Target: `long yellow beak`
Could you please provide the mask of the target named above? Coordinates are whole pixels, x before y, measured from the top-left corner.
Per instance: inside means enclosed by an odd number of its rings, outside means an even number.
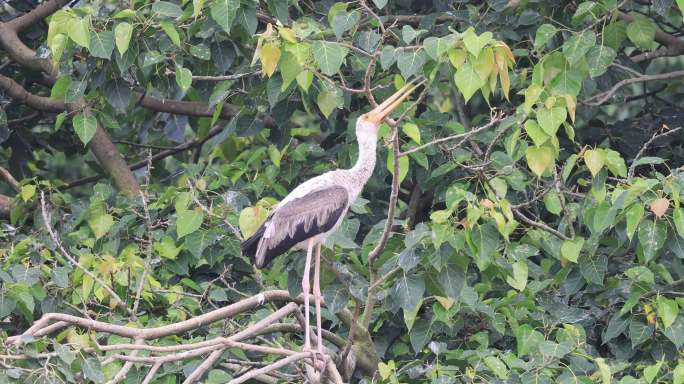
[[[403,102],[413,91],[421,85],[424,81],[416,82],[416,78],[406,84],[394,94],[371,111],[367,113],[366,117],[368,121],[378,124]]]

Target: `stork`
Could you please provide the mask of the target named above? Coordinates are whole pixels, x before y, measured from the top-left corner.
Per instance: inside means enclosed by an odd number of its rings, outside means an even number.
[[[253,264],[258,268],[264,268],[277,256],[283,254],[291,248],[306,249],[306,259],[302,283],[302,291],[304,295],[305,323],[304,351],[312,351],[310,342],[309,321],[310,266],[314,247],[316,247],[313,288],[313,294],[315,302],[317,334],[317,353],[323,353],[320,306],[321,307],[320,272],[321,246],[327,236],[336,230],[351,205],[358,196],[371,175],[375,166],[379,124],[419,86],[412,81],[404,86],[385,101],[369,112],[360,116],[356,123],[356,136],[358,144],[358,158],[352,169],[339,169],[330,171],[308,180],[298,186],[276,205],[265,222],[261,225],[253,235],[241,244],[242,253],[249,256]]]

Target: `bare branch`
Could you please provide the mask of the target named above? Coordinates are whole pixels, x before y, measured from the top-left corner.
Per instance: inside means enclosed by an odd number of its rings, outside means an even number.
[[[0,175],[15,192],[19,192],[20,190],[19,183],[7,169],[1,166],[0,167]]]
[[[461,134],[457,134],[434,140],[419,146],[410,149],[403,152],[399,153],[399,156],[405,156],[412,153],[417,152],[431,146],[444,142],[453,140],[464,139],[468,139],[474,135],[490,128],[494,125],[499,122],[503,119],[503,114],[499,114],[494,116],[489,123]]]
[[[263,73],[259,70],[255,71],[237,74],[225,75],[217,75],[213,76],[207,75],[192,75],[192,80],[195,81],[215,81],[213,82],[228,80],[236,80],[241,79],[246,77],[257,76]],[[175,71],[168,69],[164,72],[168,75],[175,75],[176,73]]]
[[[611,98],[619,89],[627,85],[635,83],[651,81],[673,79],[681,77],[684,77],[684,69],[679,71],[676,71],[651,75],[643,75],[639,77],[636,77],[623,80],[615,84],[610,90],[590,97],[584,100],[583,104],[591,106],[597,106],[601,105]]]

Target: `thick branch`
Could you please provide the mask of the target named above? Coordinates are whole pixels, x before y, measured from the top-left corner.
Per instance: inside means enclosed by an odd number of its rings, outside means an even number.
[[[9,171],[5,168],[0,166],[0,177],[5,180],[5,181],[15,192],[19,192],[20,190],[19,184],[18,182]]]
[[[29,12],[8,22],[8,26],[17,33],[29,27],[54,13],[65,5],[69,3],[69,0],[49,0],[39,5]]]
[[[640,62],[657,57],[666,56],[676,56],[684,54],[684,41],[674,36],[664,32],[656,27],[655,40],[665,46],[664,49],[660,49],[652,53],[645,53],[632,57],[633,62]],[[634,21],[634,17],[623,12],[619,12],[619,17],[624,20],[630,22]]]
[[[7,217],[10,213],[12,208],[13,200],[13,199],[7,196],[3,195],[0,194],[0,216]]]

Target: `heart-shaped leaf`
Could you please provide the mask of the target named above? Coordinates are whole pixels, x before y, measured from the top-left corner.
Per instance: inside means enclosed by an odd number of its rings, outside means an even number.
[[[529,167],[536,176],[541,177],[546,170],[550,168],[553,164],[555,159],[554,153],[552,148],[545,146],[541,147],[528,147],[526,154],[526,159]]]

